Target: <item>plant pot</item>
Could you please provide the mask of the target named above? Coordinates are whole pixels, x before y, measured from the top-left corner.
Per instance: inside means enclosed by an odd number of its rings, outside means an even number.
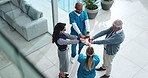
[[[85,7],[85,11],[87,12],[89,20],[90,19],[94,19],[98,13],[99,8],[98,10],[98,8],[94,10],[90,10]]]
[[[101,4],[102,9],[105,10],[109,10],[111,7],[113,3],[113,1],[108,1],[110,2],[106,1],[102,1]]]

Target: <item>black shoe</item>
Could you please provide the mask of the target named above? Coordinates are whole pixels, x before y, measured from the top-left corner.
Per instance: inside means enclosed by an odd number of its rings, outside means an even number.
[[[70,75],[69,74],[65,74],[66,77]]]
[[[100,68],[96,68],[96,71],[105,71],[107,69],[103,69],[101,66]]]
[[[104,75],[99,78],[109,78],[111,76]]]

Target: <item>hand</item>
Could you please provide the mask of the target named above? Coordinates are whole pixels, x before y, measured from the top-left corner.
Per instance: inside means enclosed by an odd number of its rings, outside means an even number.
[[[80,41],[85,44],[87,42],[82,38],[80,38]]]
[[[86,44],[86,41],[84,40],[80,41],[85,44]]]
[[[80,34],[81,38],[85,38],[85,37],[81,32]]]
[[[82,38],[80,38],[80,41],[84,41],[84,39]]]
[[[90,38],[90,35],[86,35],[84,39],[89,38]]]
[[[89,41],[92,45],[92,43],[94,39],[95,38],[91,38],[90,40],[89,38]]]
[[[84,45],[88,46],[91,46],[91,43],[87,43]]]

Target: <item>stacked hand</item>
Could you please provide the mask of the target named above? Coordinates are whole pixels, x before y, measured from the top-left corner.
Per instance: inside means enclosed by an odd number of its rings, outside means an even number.
[[[81,39],[79,40],[87,46],[91,46],[92,42],[94,39],[92,37],[91,40],[89,35],[86,36],[82,38],[79,38]],[[88,41],[84,40],[87,39],[88,39]]]
[[[92,43],[94,39],[95,38],[92,38],[88,40],[90,41],[88,42]]]

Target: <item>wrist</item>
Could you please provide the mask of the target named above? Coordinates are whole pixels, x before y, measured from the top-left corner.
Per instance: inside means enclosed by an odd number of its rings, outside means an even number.
[[[88,34],[91,32],[87,31],[87,35]]]

